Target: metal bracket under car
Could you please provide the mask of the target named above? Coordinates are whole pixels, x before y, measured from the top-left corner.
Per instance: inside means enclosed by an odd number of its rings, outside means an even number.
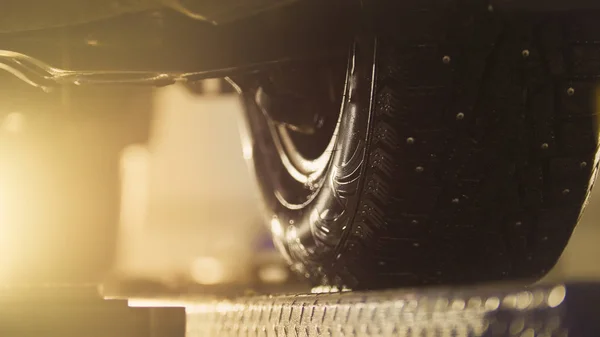
[[[285,62],[338,55],[345,56],[354,30],[355,16],[357,12],[354,1],[332,1],[324,2],[304,1],[275,9],[224,25],[217,25],[194,19],[169,9],[126,14],[111,19],[83,24],[49,29],[0,34],[0,67],[35,86],[46,88],[61,84],[87,84],[120,83],[162,85],[170,84],[176,81],[191,81],[211,77],[223,77],[237,72],[252,71]]]
[[[12,15],[0,13],[0,68],[6,70],[33,85],[40,87],[49,87],[59,84],[112,83],[129,83],[163,85],[179,81],[227,76],[237,72],[254,71],[283,62],[335,55],[346,55],[347,48],[365,11],[364,6],[377,2],[354,0],[305,0],[301,1],[287,0],[145,0],[141,1],[121,0],[111,3],[99,0],[84,2],[67,0],[42,2],[52,13],[27,9],[28,0],[10,8]],[[518,10],[535,11],[570,10],[600,8],[600,2],[593,0],[489,0],[491,8],[506,11]]]

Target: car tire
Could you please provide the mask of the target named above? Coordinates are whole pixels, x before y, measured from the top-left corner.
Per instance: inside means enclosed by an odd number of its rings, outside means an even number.
[[[325,170],[317,176],[293,179],[272,135],[272,123],[256,102],[257,85],[241,86],[246,109],[249,155],[260,186],[276,244],[294,269],[318,284],[355,289],[365,289],[432,284],[468,284],[491,281],[540,278],[554,266],[563,251],[587,201],[598,166],[597,78],[600,74],[600,26],[597,13],[563,12],[534,14],[497,12],[480,1],[411,1],[377,6],[372,31],[357,37],[350,54],[341,116],[332,154]],[[298,199],[294,199],[302,189],[309,192]]]

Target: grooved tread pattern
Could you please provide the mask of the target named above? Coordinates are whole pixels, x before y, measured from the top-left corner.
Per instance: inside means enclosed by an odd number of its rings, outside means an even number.
[[[477,290],[466,291],[428,290],[421,293],[394,291],[370,293],[354,293],[261,297],[252,297],[206,303],[192,304],[187,307],[186,337],[223,337],[234,336],[259,337],[366,336],[438,336],[442,337],[495,336],[517,335],[528,336],[566,336],[563,302],[565,287],[559,286],[533,289],[521,291]]]
[[[598,141],[596,99],[597,79],[600,74],[600,25],[597,13],[508,14],[494,13],[477,1],[405,1],[391,9],[381,6],[382,12],[399,12],[398,6],[406,6],[396,20],[381,20],[379,29],[376,95],[365,182],[353,228],[342,247],[343,256],[336,261],[334,282],[357,288],[376,288],[402,285],[470,283],[492,280],[541,277],[554,265],[565,247],[588,196],[598,165],[596,157]]]

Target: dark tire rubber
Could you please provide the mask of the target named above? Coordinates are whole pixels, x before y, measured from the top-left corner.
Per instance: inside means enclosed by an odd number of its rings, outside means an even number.
[[[537,279],[550,270],[560,256],[580,216],[597,170],[598,125],[596,104],[600,69],[600,12],[564,12],[533,14],[495,12],[481,1],[439,0],[392,1],[375,9],[376,38],[358,38],[352,58],[345,110],[357,113],[342,119],[336,154],[313,202],[291,210],[272,195],[283,192],[285,173],[275,162],[267,135],[262,134],[251,89],[246,95],[251,132],[255,140],[255,165],[269,211],[282,226],[275,232],[276,241],[295,268],[317,283],[355,288],[376,288],[429,284],[466,284],[496,280]]]

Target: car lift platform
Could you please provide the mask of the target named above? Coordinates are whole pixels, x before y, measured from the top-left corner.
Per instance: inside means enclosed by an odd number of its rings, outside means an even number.
[[[72,337],[79,336],[102,337],[268,337],[357,336],[455,337],[470,336],[565,337],[600,336],[600,284],[588,283],[525,286],[497,285],[470,288],[442,288],[285,295],[269,296],[263,295],[210,298],[196,294],[180,294],[176,296],[123,300],[102,300],[95,287],[72,287],[0,288],[0,336],[15,337]]]

